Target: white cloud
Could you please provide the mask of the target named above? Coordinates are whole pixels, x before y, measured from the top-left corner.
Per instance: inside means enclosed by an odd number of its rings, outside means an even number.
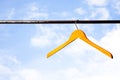
[[[90,18],[95,19],[109,19],[110,17],[110,15],[108,9],[104,8],[95,8],[92,12],[91,16],[90,17]]]
[[[100,76],[88,77],[82,78],[82,80],[114,80],[116,78],[111,76],[113,75],[104,75]]]
[[[75,12],[78,14],[83,15],[87,12],[82,8],[78,8],[76,10],[75,8]]]
[[[45,26],[47,27],[40,25],[39,24],[36,28],[36,32],[37,31],[34,37],[31,38],[31,45],[35,47],[45,47],[50,45],[51,41],[52,40],[53,40],[56,34],[55,33],[54,28],[52,28]]]
[[[65,35],[69,33],[65,31],[67,31],[69,30],[63,26],[56,27],[59,25],[51,25],[47,26],[43,25],[45,26],[41,25],[35,25],[37,26],[36,29],[36,34],[32,37],[30,41],[32,46],[37,47],[46,47],[52,45],[57,45],[64,41],[66,37]],[[58,32],[62,30],[64,32],[65,32],[65,34],[61,33]]]
[[[0,80],[43,80],[42,77],[42,75],[39,70],[32,68],[22,68],[20,67],[24,65],[19,64],[20,60],[19,62],[16,57],[8,56],[4,54],[3,56],[0,52],[0,57],[1,55],[0,60]]]
[[[1,64],[5,64],[11,66],[18,65],[22,63],[15,57],[17,56],[13,56],[2,53],[0,53],[1,56],[0,59]]]
[[[56,16],[59,18],[63,18],[66,19],[64,18],[68,19],[68,18],[71,14],[70,13],[66,11],[61,11],[63,12],[52,12],[51,14],[53,17]]]
[[[110,49],[113,54],[115,58],[116,60],[116,58],[119,59],[120,55],[119,56],[120,50],[120,41],[119,43],[120,39],[120,36],[119,38],[120,32],[120,25],[116,25],[118,26],[106,34],[106,36],[104,36],[101,40],[101,41],[103,44],[105,46]]]
[[[116,13],[120,14],[120,1],[119,0],[117,1],[113,4],[113,8],[117,9],[116,10]]]
[[[64,80],[80,80],[82,76],[81,72],[76,68],[70,68],[62,71],[60,71],[61,75]]]
[[[24,65],[19,64],[20,62],[20,60],[19,62],[17,58],[13,56],[9,56],[5,54],[2,54],[1,52],[5,52],[6,51],[1,51],[0,49],[0,56],[1,56],[0,59],[0,80],[43,80],[42,77],[42,75],[39,70],[32,68],[22,68],[20,67]]]
[[[0,64],[0,77],[4,75],[7,75],[11,74],[11,69],[10,68]]]
[[[13,8],[9,10],[7,16],[6,20],[7,18],[8,20],[13,18],[13,17],[15,14],[15,8]]]
[[[17,56],[8,56],[7,59],[15,64],[17,64],[17,65],[22,63],[15,57]]]
[[[0,65],[0,80],[4,80],[9,79],[9,77],[12,73],[11,69],[8,67],[1,64]]]
[[[44,10],[38,7],[36,3],[31,3],[33,4],[29,4],[25,10],[25,14],[24,19],[43,19],[44,17],[44,19],[48,17],[48,13],[44,12]]]
[[[1,55],[0,60],[0,80],[4,80],[8,79],[9,80],[11,75],[13,75],[14,71],[14,69],[15,71],[17,67],[14,66],[19,66],[20,62],[15,56],[8,55],[7,53],[8,51],[7,52],[3,50],[0,50],[0,57]]]
[[[50,44],[49,40],[45,37],[44,36],[40,36],[38,37],[34,37],[31,39],[31,43],[33,46],[40,47],[41,46],[42,47],[46,47],[44,46],[50,45]]]
[[[37,12],[34,12],[30,11],[29,13],[28,11],[26,15],[28,16],[23,19],[40,19],[44,17],[47,17],[49,15],[47,13],[39,12],[35,11]]]
[[[22,69],[24,70],[20,70],[18,73],[18,77],[19,75],[20,80],[22,79],[23,80],[42,80],[41,74],[38,70],[32,69]]]
[[[18,65],[22,63],[16,58],[18,57],[11,55],[7,54],[9,53],[9,50],[0,50],[0,57],[1,55],[0,60],[1,64],[9,65],[13,66],[14,65]]]
[[[0,65],[0,71],[2,71],[2,73],[0,73],[0,79],[7,80],[5,79],[10,80],[44,80],[42,77],[42,75],[39,70],[35,69],[30,69],[26,68],[22,69],[16,69],[12,70],[11,68],[6,68],[4,65],[4,67]],[[6,79],[6,77],[7,77],[7,78]]]
[[[91,6],[103,6],[107,5],[107,2],[109,1],[105,0],[86,0],[87,4]]]
[[[65,11],[61,13],[59,13],[60,16],[60,14],[64,17],[70,16],[69,15],[69,13]]]

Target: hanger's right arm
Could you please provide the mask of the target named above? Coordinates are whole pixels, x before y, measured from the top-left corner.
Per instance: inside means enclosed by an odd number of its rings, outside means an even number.
[[[113,58],[113,55],[108,51],[98,45],[94,43],[88,39],[84,39],[85,42],[97,49],[106,55],[111,58]]]

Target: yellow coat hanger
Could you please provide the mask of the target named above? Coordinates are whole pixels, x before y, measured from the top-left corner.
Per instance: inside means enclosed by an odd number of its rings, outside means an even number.
[[[53,50],[51,51],[47,54],[47,58],[48,58],[60,50],[66,46],[70,43],[78,38],[84,41],[90,45],[97,49],[106,55],[111,58],[113,58],[112,54],[103,48],[94,43],[87,38],[85,34],[82,30],[75,30],[71,35],[69,39],[64,43]]]

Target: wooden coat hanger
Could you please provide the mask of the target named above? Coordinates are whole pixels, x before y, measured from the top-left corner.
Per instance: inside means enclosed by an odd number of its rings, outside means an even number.
[[[48,58],[63,48],[78,38],[82,40],[90,45],[100,51],[106,55],[111,58],[113,58],[112,54],[108,51],[101,47],[89,40],[85,34],[82,30],[76,29],[78,30],[76,30],[72,33],[70,37],[67,41],[56,48],[48,53],[47,55],[47,59]]]

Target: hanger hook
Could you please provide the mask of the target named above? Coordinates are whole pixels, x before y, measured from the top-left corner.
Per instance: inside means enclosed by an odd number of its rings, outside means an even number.
[[[76,21],[75,22],[75,26],[78,31],[78,27]]]

